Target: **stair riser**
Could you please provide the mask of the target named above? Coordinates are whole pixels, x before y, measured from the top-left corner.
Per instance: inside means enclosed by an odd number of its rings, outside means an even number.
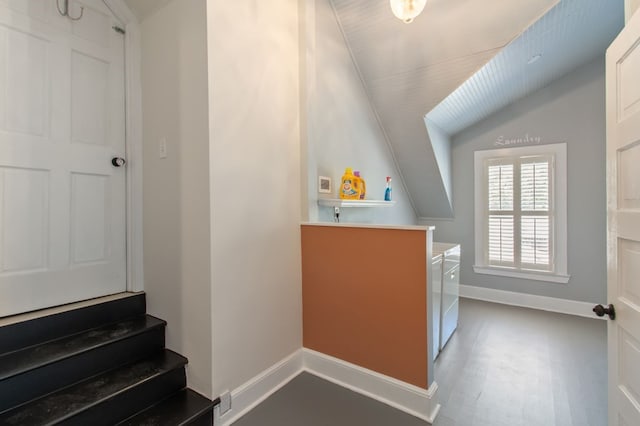
[[[169,425],[174,426],[199,425],[204,424],[208,426],[212,425],[214,403],[195,391],[189,389],[185,389],[160,402],[155,405],[120,423],[116,426],[150,426]]]
[[[0,425],[40,426],[47,425],[111,426],[123,422],[134,426],[169,424],[174,425],[211,426],[213,422],[212,401],[186,388],[185,366],[188,359],[165,348],[165,322],[146,314],[145,294],[136,295],[0,327]],[[155,420],[148,424],[144,419],[155,416]]]
[[[22,322],[0,327],[0,354],[16,350],[86,330],[132,317],[145,314],[146,310],[145,294],[137,294],[136,295],[112,301]]]
[[[186,387],[186,376],[184,367],[180,367],[131,388],[126,391],[80,413],[71,418],[51,424],[59,424],[67,426],[111,426],[130,417],[141,410],[141,407],[147,407]]]
[[[106,345],[28,372],[0,381],[0,412],[4,411],[21,404],[104,371],[144,358],[162,350],[165,343],[165,326],[158,326],[132,337]]]
[[[185,423],[184,422],[184,426],[209,426],[213,425],[213,409],[205,413],[199,417],[189,422]]]

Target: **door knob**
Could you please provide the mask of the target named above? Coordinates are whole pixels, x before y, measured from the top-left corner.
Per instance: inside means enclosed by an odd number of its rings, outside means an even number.
[[[602,317],[607,314],[611,320],[614,320],[616,315],[614,305],[610,304],[606,307],[600,304],[598,304],[593,308],[593,312],[595,312],[597,316]]]
[[[113,157],[111,162],[114,167],[121,167],[125,165],[126,161],[124,158],[120,157]]]

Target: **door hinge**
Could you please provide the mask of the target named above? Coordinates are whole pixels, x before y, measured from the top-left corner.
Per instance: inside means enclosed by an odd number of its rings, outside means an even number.
[[[119,33],[124,35],[126,33],[124,29],[118,26],[114,26],[116,25],[112,26],[113,30],[114,30]]]

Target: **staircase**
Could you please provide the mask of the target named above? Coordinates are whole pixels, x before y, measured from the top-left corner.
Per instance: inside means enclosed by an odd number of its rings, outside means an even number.
[[[92,425],[213,425],[213,402],[186,387],[185,367],[188,359],[165,348],[165,321],[146,314],[145,294],[136,295],[0,327],[0,425]]]

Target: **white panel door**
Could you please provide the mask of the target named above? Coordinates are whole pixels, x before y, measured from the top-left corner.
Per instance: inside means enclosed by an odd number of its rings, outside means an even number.
[[[608,325],[609,401],[609,425],[640,425],[640,13],[636,13],[609,48],[606,57],[607,169],[608,207],[608,300],[615,306],[616,316]]]
[[[0,0],[0,317],[124,291],[126,287],[125,240],[125,169],[112,166],[111,159],[125,153],[124,92],[124,37],[111,27],[117,24],[102,0],[71,0],[69,13],[75,17],[82,11],[82,18],[74,21],[59,14],[55,0]]]

